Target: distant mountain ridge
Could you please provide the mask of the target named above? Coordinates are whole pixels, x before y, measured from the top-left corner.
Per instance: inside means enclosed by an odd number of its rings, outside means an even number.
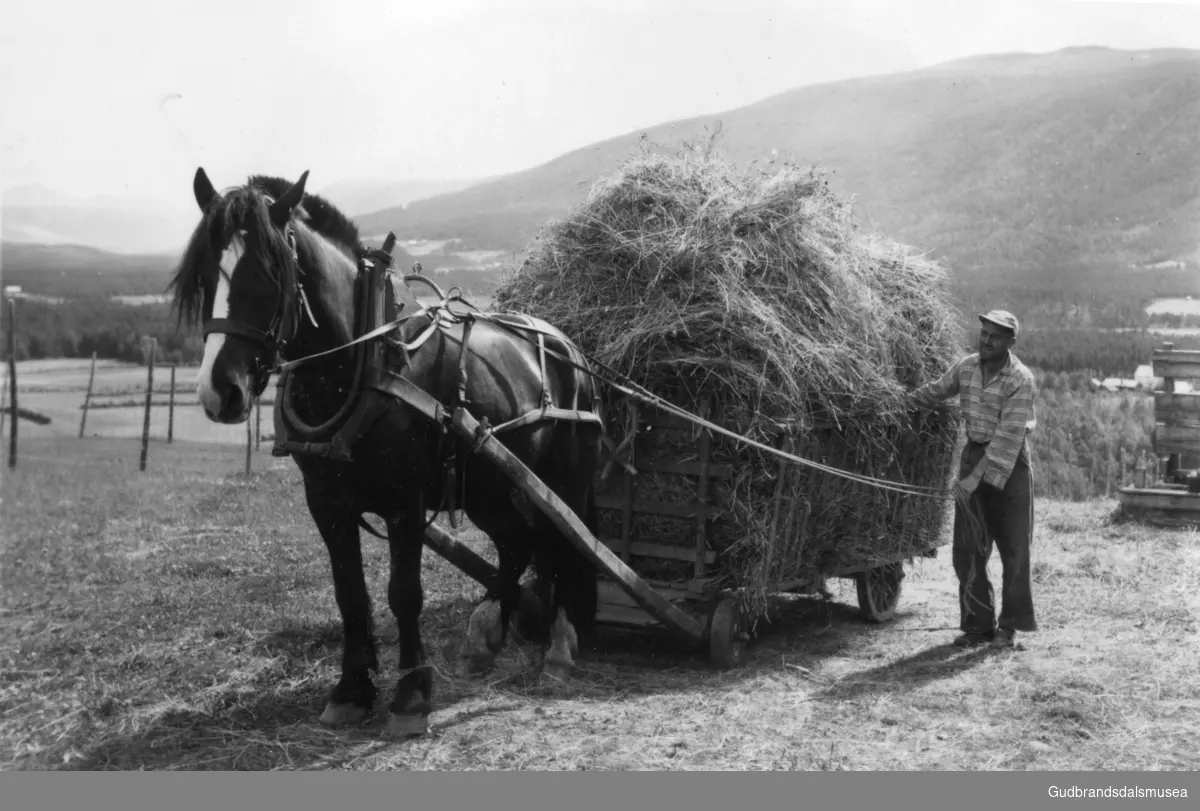
[[[27,184],[5,190],[2,197],[2,226],[0,239],[13,244],[74,245],[92,246],[108,252],[131,255],[182,250],[198,220],[198,212],[193,205],[172,205],[152,200],[104,195],[82,198],[39,184]],[[349,216],[390,206],[405,205],[429,195],[459,190],[475,182],[471,180],[385,180],[337,181],[316,192],[333,201]]]
[[[1028,274],[1063,269],[1076,274],[1087,268],[1126,269],[1170,260],[1197,261],[1200,215],[1200,52],[1188,50],[1121,51],[1104,48],[1072,48],[1048,54],[1001,54],[969,58],[918,70],[803,87],[725,113],[674,122],[581,148],[535,168],[465,189],[357,218],[365,230],[390,228],[411,238],[462,238],[468,246],[521,249],[544,223],[585,198],[596,179],[613,174],[642,138],[671,148],[683,139],[697,139],[721,124],[720,151],[740,164],[773,157],[824,167],[835,190],[852,197],[865,228],[877,230],[944,258],[959,275]]]
[[[462,190],[483,181],[476,179],[447,179],[441,180],[419,179],[399,180],[377,179],[360,179],[336,182],[315,190],[317,194],[335,203],[340,210],[352,217],[384,209],[406,206],[418,200]]]
[[[1104,48],[1072,48],[1048,54],[1000,54],[969,58],[917,70],[802,87],[720,114],[678,121],[580,148],[532,169],[453,189],[457,181],[349,181],[320,187],[319,192],[354,217],[368,240],[392,230],[403,240],[455,240],[455,253],[487,249],[508,253],[524,250],[543,225],[585,198],[595,182],[614,173],[643,137],[668,149],[722,127],[719,150],[737,163],[787,159],[824,168],[833,188],[853,199],[864,229],[881,231],[947,262],[967,308],[998,301],[1026,308],[1034,323],[1134,324],[1147,297],[1200,295],[1200,50],[1121,51]],[[13,265],[13,245],[38,242],[102,245],[98,238],[126,228],[142,235],[167,233],[168,225],[82,205],[58,206],[52,189],[24,188],[4,210],[5,268],[54,268],[54,253]],[[188,210],[177,243],[143,249],[160,255],[147,261],[103,260],[94,265],[101,273],[122,272],[132,284],[135,267],[166,270],[177,256],[198,215]],[[414,196],[406,204],[365,213],[353,213],[389,196]],[[489,273],[473,271],[472,284],[483,284]]]

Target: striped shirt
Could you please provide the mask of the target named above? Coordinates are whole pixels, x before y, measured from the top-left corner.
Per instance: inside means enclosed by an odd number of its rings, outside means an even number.
[[[1020,455],[1025,451],[1028,462],[1027,432],[1036,428],[1034,401],[1034,378],[1029,369],[1010,351],[1007,363],[984,388],[978,353],[962,358],[940,378],[913,391],[911,396],[919,407],[930,408],[939,401],[958,395],[969,442],[987,443],[986,454],[977,467],[963,482],[972,489],[981,481],[1003,490]]]

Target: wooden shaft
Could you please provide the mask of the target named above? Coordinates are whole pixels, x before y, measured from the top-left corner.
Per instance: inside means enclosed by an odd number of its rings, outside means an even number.
[[[695,642],[701,642],[708,634],[703,624],[661,596],[593,535],[574,512],[512,452],[492,435],[481,443],[476,443],[476,432],[480,424],[462,407],[455,409],[452,422],[456,431],[467,440],[478,445],[478,451],[489,459],[530,497],[573,545],[595,565],[613,577],[617,584],[648,613],[659,621]]]

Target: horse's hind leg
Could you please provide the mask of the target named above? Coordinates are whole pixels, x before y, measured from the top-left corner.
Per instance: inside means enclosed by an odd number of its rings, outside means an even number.
[[[377,693],[369,672],[378,669],[370,599],[365,583],[358,526],[352,513],[324,496],[309,491],[307,495],[310,510],[328,550],[333,576],[335,596],[343,624],[343,654],[341,678],[333,690],[320,719],[322,723],[330,725],[346,725],[359,723],[372,708]]]
[[[427,733],[432,697],[432,671],[426,662],[420,630],[420,617],[423,607],[423,589],[421,581],[421,558],[423,547],[422,510],[415,508],[407,510],[399,520],[389,521],[388,528],[391,564],[388,591],[389,605],[397,622],[400,676],[389,712],[388,733],[395,737],[407,737]]]
[[[479,675],[488,671],[506,641],[509,623],[521,600],[520,577],[528,566],[529,558],[527,547],[510,537],[505,533],[497,533],[495,540],[499,563],[496,583],[471,615],[468,627],[466,656],[468,674]]]
[[[579,633],[590,635],[594,630],[597,605],[597,582],[595,568],[547,518],[541,532],[551,542],[547,555],[550,559],[554,585],[551,611],[553,617],[550,644],[543,661],[543,673],[558,680],[568,680],[574,668],[574,656],[579,650]],[[582,517],[585,524],[592,533],[596,532],[595,512],[590,498],[586,497]]]

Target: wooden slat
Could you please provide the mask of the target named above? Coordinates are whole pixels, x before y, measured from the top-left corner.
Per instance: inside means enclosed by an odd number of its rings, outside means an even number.
[[[1149,523],[1167,526],[1200,526],[1200,494],[1193,494],[1172,489],[1156,488],[1122,488],[1120,495],[1122,509],[1132,516]]]
[[[1153,374],[1158,377],[1177,379],[1189,379],[1200,378],[1200,351],[1190,350],[1165,350],[1161,349],[1153,351],[1152,358]]]
[[[629,558],[632,533],[633,507],[635,499],[636,478],[625,471],[621,501],[622,521],[622,545],[620,549],[620,554],[623,561],[628,562]],[[637,402],[630,402],[630,434],[631,440],[629,457],[632,462],[636,462],[636,439],[641,419]]]
[[[676,460],[650,459],[641,459],[635,465],[637,470],[642,471],[684,475],[702,475],[702,463],[697,460],[680,461]],[[707,475],[711,478],[722,478],[727,479],[732,477],[732,466],[725,464],[710,464],[707,470]]]
[[[1200,453],[1200,425],[1174,424],[1160,423],[1155,428],[1154,443],[1156,454],[1195,454]]]
[[[599,579],[597,583],[598,593],[598,599],[606,604],[632,606],[636,607],[637,603],[614,582],[607,579]],[[698,588],[694,590],[690,587],[694,584],[702,584],[707,581],[688,581],[687,588],[672,584],[655,583],[651,581],[647,581],[663,597],[672,601],[695,598],[702,590]]]
[[[632,507],[632,512],[646,514],[664,515],[685,518],[693,518],[700,515],[711,517],[716,517],[722,514],[723,510],[718,506],[711,506],[695,504],[675,504],[653,500],[634,500]],[[596,503],[598,508],[621,510],[625,507],[624,499],[605,495],[597,497]]]
[[[1173,424],[1200,424],[1200,393],[1173,393],[1157,392],[1155,396],[1155,415],[1158,422]]]
[[[629,545],[629,554],[634,555],[669,560],[693,561],[697,552],[691,547],[673,546],[649,542],[633,541]],[[622,548],[622,543],[619,539],[601,535],[600,540],[615,552]],[[711,565],[716,559],[716,551],[707,548],[704,552],[704,562]]]
[[[656,625],[657,621],[644,611],[637,607],[620,605],[602,604],[598,606],[595,619],[598,624],[618,625],[632,627],[646,627]]]
[[[452,421],[455,431],[466,440],[475,442],[475,453],[481,453],[500,469],[508,478],[518,485],[581,553],[620,584],[623,589],[657,620],[696,644],[703,641],[708,634],[704,625],[663,598],[604,544],[597,539],[578,516],[514,454],[494,436],[486,436],[482,442],[478,441],[479,424],[469,412],[460,407],[455,410]]]
[[[675,547],[667,545],[636,541],[631,544],[630,549],[631,554],[645,557],[689,561],[694,561],[697,555],[697,550],[687,547]],[[703,562],[708,565],[715,561],[716,556],[714,551],[710,549],[705,549],[703,555]]]
[[[1128,503],[1149,507],[1200,511],[1200,494],[1193,494],[1176,487],[1156,487],[1142,488],[1122,488],[1120,492],[1123,500]]]
[[[696,492],[697,504],[709,505],[709,499],[712,435],[710,430],[706,429],[701,432],[697,445],[698,461],[698,478]],[[707,533],[708,515],[701,513],[696,516],[696,533],[693,550],[694,576],[699,579],[705,574],[707,561]],[[713,415],[712,399],[704,401],[701,415],[706,419]]]

